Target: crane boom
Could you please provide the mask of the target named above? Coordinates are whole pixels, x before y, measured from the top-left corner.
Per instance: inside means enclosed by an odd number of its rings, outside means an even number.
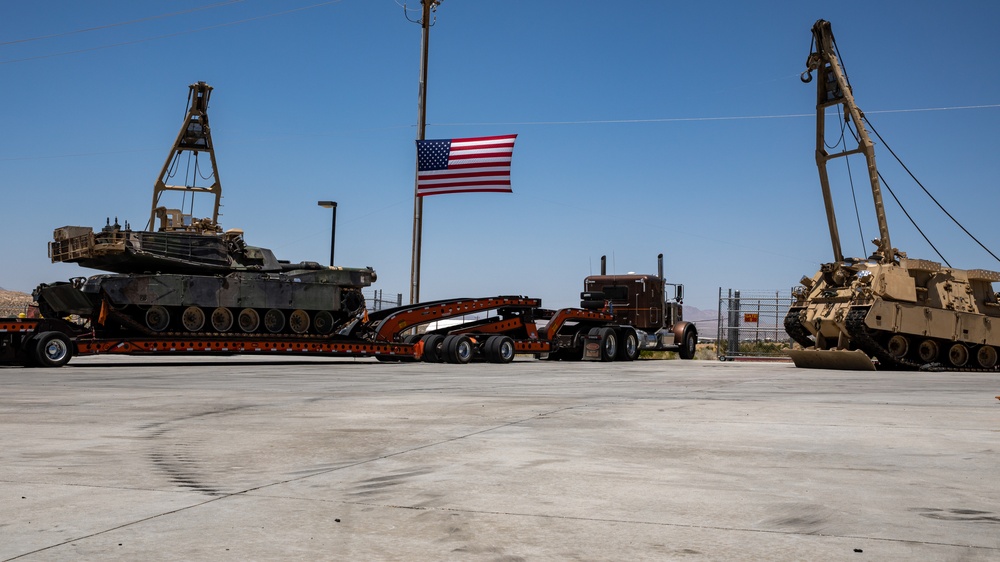
[[[807,58],[807,69],[801,76],[802,81],[807,83],[812,80],[812,72],[817,71],[817,97],[816,158],[831,237],[835,262],[842,262],[844,258],[841,248],[826,164],[832,159],[860,153],[865,156],[880,236],[875,242],[878,248],[872,257],[877,258],[880,263],[893,263],[896,254],[891,244],[875,159],[873,144],[863,123],[863,113],[855,102],[852,91],[837,56],[835,42],[830,22],[819,19],[812,28],[814,50]],[[826,108],[843,104],[845,117],[853,123],[858,135],[858,148],[848,150],[846,146],[843,151],[831,154],[825,148]]]

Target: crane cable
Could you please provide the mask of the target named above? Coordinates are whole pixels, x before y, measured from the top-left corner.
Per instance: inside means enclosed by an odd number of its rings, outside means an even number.
[[[859,111],[864,121],[876,136],[910,176],[942,211],[972,239],[998,261],[1000,259],[962,226],[929,192],[912,173],[878,133],[863,112]],[[913,226],[942,261],[949,267],[952,266],[926,235],[902,204],[881,173],[877,171],[878,177],[881,183],[887,190]],[[840,54],[836,39],[832,39],[833,47],[840,64],[847,87],[852,90],[844,62]],[[848,122],[846,123],[848,128],[860,147],[860,138]],[[851,183],[853,193],[853,179]]]
[[[955,217],[951,215],[914,175],[879,134],[865,116],[865,121],[871,130],[909,175],[924,192],[948,218],[952,220],[960,229],[995,259],[1000,263],[1000,258],[989,249],[964,227]]]
[[[862,256],[865,252],[865,237],[863,233],[863,229],[857,199],[855,187],[853,180],[853,174],[850,165],[850,158],[846,157],[844,159],[847,169],[848,177],[851,188],[852,195],[862,248]],[[847,150],[847,145],[845,137],[845,130],[847,127],[847,120],[841,115],[841,105],[837,104],[838,118],[841,123],[841,127],[840,138],[836,146],[838,146],[843,143],[845,153]]]
[[[880,171],[877,171],[878,177],[881,183],[890,194],[909,221],[935,253],[949,268],[952,265],[947,260],[930,240],[905,208],[899,199],[895,194],[882,175]],[[856,141],[860,144],[860,139],[856,132],[848,123],[848,127]],[[879,135],[880,141],[884,142]],[[867,118],[862,117],[867,122]]]

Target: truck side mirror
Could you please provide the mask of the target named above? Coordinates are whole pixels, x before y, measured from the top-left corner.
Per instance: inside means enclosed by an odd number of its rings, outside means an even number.
[[[675,300],[679,303],[683,301],[684,293],[684,286],[679,284],[675,288]]]

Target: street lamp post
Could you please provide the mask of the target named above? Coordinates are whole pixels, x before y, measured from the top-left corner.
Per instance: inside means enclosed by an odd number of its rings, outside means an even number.
[[[334,256],[335,244],[336,228],[337,206],[337,202],[333,201],[318,201],[318,205],[325,208],[332,208],[332,223],[330,249],[330,265],[334,266]]]

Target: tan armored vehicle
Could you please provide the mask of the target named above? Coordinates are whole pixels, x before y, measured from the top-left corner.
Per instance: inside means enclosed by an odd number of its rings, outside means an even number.
[[[928,260],[911,259],[891,245],[872,142],[864,126],[862,113],[858,108],[838,58],[830,23],[820,19],[812,28],[815,51],[809,55],[802,81],[811,82],[813,70],[817,73],[817,134],[816,157],[835,259],[810,278],[804,276],[785,321],[786,332],[805,349],[790,352],[797,367],[873,369],[875,358],[879,369],[997,370],[1000,344],[1000,304],[992,284],[1000,281],[1000,273],[984,270],[959,270]],[[859,153],[865,155],[880,234],[874,253],[866,258],[845,258],[842,253],[826,166],[831,159]],[[831,154],[827,152],[824,133],[826,109],[839,104],[857,132],[858,148]]]

